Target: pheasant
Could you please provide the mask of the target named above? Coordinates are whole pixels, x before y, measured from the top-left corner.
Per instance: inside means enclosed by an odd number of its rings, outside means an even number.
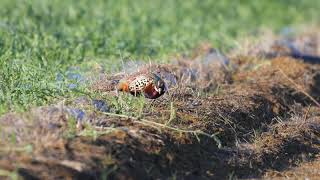
[[[164,81],[157,75],[153,73],[146,73],[144,74],[139,74],[120,81],[117,87],[118,91],[128,92],[133,95],[135,96],[142,95],[142,94],[147,98],[151,99],[155,99],[159,97],[165,93],[166,89]]]

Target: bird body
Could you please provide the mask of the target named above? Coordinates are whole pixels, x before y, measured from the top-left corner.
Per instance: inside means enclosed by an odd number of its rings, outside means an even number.
[[[157,75],[153,73],[147,73],[143,74],[140,74],[132,76],[127,77],[129,78],[124,79],[119,82],[118,89],[119,91],[128,92],[133,95],[136,96],[143,94],[146,98],[153,99],[155,99],[159,97],[164,94],[166,90],[164,81]]]

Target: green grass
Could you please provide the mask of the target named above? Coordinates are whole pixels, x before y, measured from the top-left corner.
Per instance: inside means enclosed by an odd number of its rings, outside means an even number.
[[[144,60],[153,59],[166,61],[168,56],[174,53],[184,52],[193,47],[202,41],[209,41],[216,47],[226,49],[232,47],[236,38],[254,32],[260,28],[265,27],[279,31],[282,27],[308,23],[319,23],[318,12],[320,8],[320,1],[310,0],[272,0],[268,1],[230,0],[200,0],[177,1],[169,0],[106,0],[0,0],[0,114],[10,111],[23,109],[52,102],[56,97],[69,96],[74,92],[66,87],[68,79],[64,78],[71,66],[78,66],[89,69],[88,64],[98,63],[103,64],[106,70],[117,67],[123,59],[140,59]],[[62,77],[61,83],[57,83],[56,79],[59,73]]]

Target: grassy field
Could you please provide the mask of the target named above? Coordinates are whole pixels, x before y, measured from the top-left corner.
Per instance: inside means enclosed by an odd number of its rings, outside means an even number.
[[[285,27],[308,23],[318,23],[317,14],[320,7],[320,2],[312,0],[262,1],[234,0],[212,1],[208,0],[200,1],[195,0],[185,1],[157,0],[151,1],[139,0],[135,1],[125,0],[97,0],[93,1],[87,0],[56,0],[52,1],[34,0],[1,0],[0,6],[0,114],[10,111],[23,110],[31,106],[38,106],[51,102],[56,98],[75,95],[66,85],[75,80],[67,78],[70,67],[75,67],[89,69],[97,63],[102,65],[107,70],[117,68],[121,62],[131,59],[162,61],[168,61],[168,57],[173,54],[185,52],[203,41],[209,41],[216,47],[226,50],[235,46],[237,38],[254,32],[261,28],[268,28],[278,31]]]

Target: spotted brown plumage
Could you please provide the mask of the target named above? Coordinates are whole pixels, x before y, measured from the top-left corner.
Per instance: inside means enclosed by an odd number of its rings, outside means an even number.
[[[143,95],[147,98],[154,99],[159,97],[164,94],[166,90],[164,81],[157,75],[153,73],[150,73],[146,74],[141,74],[131,77],[126,78],[128,79],[121,80],[118,86],[118,90],[121,91],[128,92],[135,96],[141,95],[142,94]]]

